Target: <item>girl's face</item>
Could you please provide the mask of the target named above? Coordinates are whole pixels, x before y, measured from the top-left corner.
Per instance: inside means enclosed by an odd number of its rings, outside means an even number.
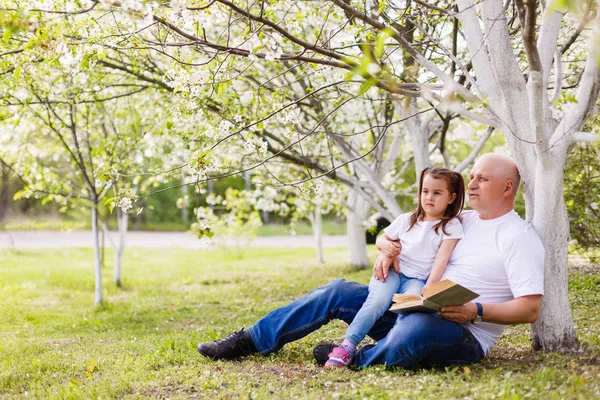
[[[434,221],[439,219],[443,216],[446,209],[456,198],[456,194],[450,192],[447,182],[442,179],[435,179],[427,174],[424,178],[420,199],[421,205],[426,215],[424,220]]]

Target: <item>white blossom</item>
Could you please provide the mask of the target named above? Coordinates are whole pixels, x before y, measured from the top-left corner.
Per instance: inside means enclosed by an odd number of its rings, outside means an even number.
[[[187,195],[183,196],[185,197],[179,198],[176,202],[176,207],[180,209],[185,208],[189,206],[189,196]]]
[[[144,5],[142,1],[138,0],[122,0],[121,5],[122,9],[126,11],[130,10],[135,11],[141,11],[144,7]]]
[[[378,73],[381,69],[379,65],[376,63],[369,63],[366,69],[369,74],[374,75]]]
[[[121,208],[123,212],[126,212],[133,207],[132,200],[128,197],[124,197],[120,199],[117,205],[117,206]]]
[[[170,5],[174,13],[178,13],[184,9],[185,9],[186,5],[186,1],[184,0],[171,0]]]

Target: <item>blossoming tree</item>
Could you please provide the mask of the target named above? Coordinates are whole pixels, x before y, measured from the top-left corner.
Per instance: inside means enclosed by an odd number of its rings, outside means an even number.
[[[149,49],[174,61],[167,77],[175,92],[184,92],[200,109],[223,114],[223,119],[196,155],[194,164],[202,169],[214,167],[212,151],[231,138],[251,134],[253,128],[264,131],[264,122],[274,115],[285,116],[295,107],[326,95],[329,108],[307,134],[295,140],[299,144],[310,137],[315,142],[335,143],[346,158],[353,152],[332,135],[318,135],[324,120],[336,122],[332,110],[353,98],[365,98],[375,88],[388,95],[398,109],[408,117],[416,115],[426,102],[443,116],[449,112],[502,131],[521,170],[527,207],[527,218],[538,231],[546,247],[546,293],[542,314],[533,330],[534,347],[552,350],[570,347],[577,343],[567,296],[567,242],[569,230],[562,190],[563,169],[573,142],[596,139],[597,135],[582,130],[586,120],[596,112],[600,80],[597,34],[599,20],[596,1],[581,1],[577,12],[567,9],[568,2],[506,1],[492,0],[476,3],[471,0],[425,2],[414,0],[396,2],[332,0],[325,2],[210,0],[197,5],[178,0],[165,4],[137,1],[84,3],[79,10],[63,8],[62,12],[77,16],[81,26],[94,26],[77,38],[143,58]],[[233,87],[257,76],[262,78],[255,87],[258,115],[245,121],[243,113],[235,130],[227,113],[236,106]],[[307,95],[290,104],[284,101],[286,93],[302,83],[280,79],[287,74],[302,76],[316,75],[321,68],[335,81],[302,88]],[[427,159],[429,137],[413,135],[414,153],[417,166]],[[393,198],[381,193],[381,202],[372,207],[398,212]],[[350,163],[343,161],[325,169],[326,175],[341,175]],[[265,98],[265,86],[274,83],[277,91]],[[365,188],[359,184],[352,187],[359,195]],[[135,62],[130,72],[137,73],[141,62]],[[350,97],[345,96],[353,84],[357,86]],[[267,62],[280,68],[260,68]],[[369,176],[357,162],[356,169]],[[373,192],[379,194],[382,188],[375,185]],[[342,131],[333,124],[333,133]],[[351,137],[362,131],[351,130]],[[380,143],[372,139],[371,148]]]

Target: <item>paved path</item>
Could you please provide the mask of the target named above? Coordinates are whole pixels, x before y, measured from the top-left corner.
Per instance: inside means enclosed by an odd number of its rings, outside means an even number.
[[[51,231],[0,231],[0,248],[54,248],[77,247],[92,247],[92,236],[91,231],[73,231],[69,232]],[[126,247],[143,247],[148,248],[177,246],[188,249],[205,249],[212,246],[222,244],[232,244],[232,241],[221,241],[216,237],[212,244],[204,240],[199,240],[191,234],[183,232],[153,232],[131,231],[127,234]],[[314,247],[315,243],[314,238],[308,234],[299,236],[265,236],[257,237],[248,245],[256,247]],[[348,242],[346,236],[323,236],[323,247],[348,247]],[[110,241],[105,238],[105,247],[111,247]],[[116,239],[116,232],[111,232],[111,236]]]

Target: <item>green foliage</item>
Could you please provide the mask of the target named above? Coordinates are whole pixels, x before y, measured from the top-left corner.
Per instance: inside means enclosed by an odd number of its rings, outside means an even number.
[[[123,289],[118,289],[105,277],[105,308],[90,308],[94,288],[89,276],[93,268],[91,249],[30,250],[14,253],[0,252],[0,397],[52,399],[81,398],[244,398],[445,399],[593,399],[600,393],[598,355],[600,351],[600,320],[597,314],[600,270],[588,264],[588,271],[572,270],[569,281],[575,325],[587,350],[574,356],[531,352],[527,325],[510,327],[497,348],[480,364],[436,370],[410,370],[372,367],[362,372],[324,370],[314,364],[310,350],[319,342],[342,339],[346,324],[335,322],[267,357],[253,356],[241,362],[214,362],[199,356],[195,350],[197,342],[217,339],[241,327],[250,325],[267,312],[290,301],[331,280],[342,277],[364,283],[368,282],[370,270],[355,271],[341,262],[317,265],[313,249],[282,249],[248,248],[241,254],[225,251],[189,251],[178,249],[129,249],[124,260],[131,272],[125,279]],[[326,249],[325,259],[342,260],[347,256],[347,249]],[[107,261],[112,259],[111,251],[107,251]]]
[[[571,236],[576,242],[576,247],[585,251],[600,248],[600,143],[592,144],[578,145],[574,148],[565,168],[564,190],[566,206],[570,221],[570,230]]]

